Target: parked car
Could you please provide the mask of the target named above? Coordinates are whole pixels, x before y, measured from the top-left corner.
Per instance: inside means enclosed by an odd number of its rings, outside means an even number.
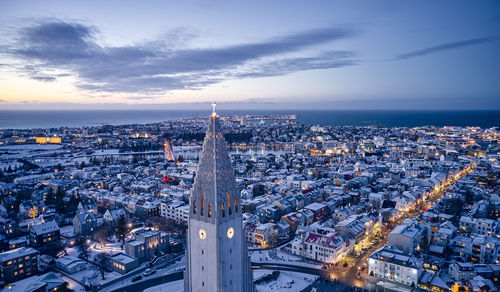
[[[155,273],[156,271],[156,269],[152,268],[151,269],[149,268],[147,269],[143,272],[144,277],[145,275],[146,277],[151,275]]]
[[[138,281],[142,279],[142,275],[139,275],[135,277],[132,279],[132,282],[134,282]]]

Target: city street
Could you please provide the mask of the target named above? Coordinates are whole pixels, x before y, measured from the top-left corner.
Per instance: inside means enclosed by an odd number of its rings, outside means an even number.
[[[426,200],[415,207],[404,213],[388,225],[382,228],[382,234],[379,241],[368,249],[364,254],[359,257],[354,257],[348,256],[346,260],[341,262],[336,266],[327,265],[327,274],[330,279],[337,279],[347,284],[350,284],[362,288],[368,288],[369,283],[371,278],[368,274],[368,262],[367,260],[372,253],[387,243],[387,236],[394,227],[402,223],[407,218],[411,218],[423,214],[426,210],[434,205],[444,194],[446,189],[453,185],[465,175],[470,172],[471,172],[475,165],[474,163],[469,166],[456,175],[451,177],[439,187],[433,189]],[[342,267],[346,261],[347,267]],[[361,271],[364,264],[366,268]]]

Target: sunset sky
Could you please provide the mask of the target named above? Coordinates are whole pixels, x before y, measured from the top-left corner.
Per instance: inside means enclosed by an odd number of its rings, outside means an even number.
[[[0,1],[0,109],[55,108],[79,108],[80,105],[111,108],[125,104],[155,107],[178,102],[187,108],[189,103],[215,100],[244,109],[248,104],[257,107],[340,108],[500,109],[500,1],[160,1],[121,1]]]

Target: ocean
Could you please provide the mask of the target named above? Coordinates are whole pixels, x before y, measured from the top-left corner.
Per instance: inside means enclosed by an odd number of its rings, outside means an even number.
[[[411,110],[286,110],[264,110],[260,111],[254,110],[245,111],[241,110],[219,110],[218,114],[222,116],[227,115],[245,115],[294,114],[298,116],[298,121],[307,125],[319,125],[366,126],[370,125],[390,127],[398,127],[402,126],[409,127],[433,125],[431,126],[478,126],[484,128],[496,127],[500,126],[500,110],[471,111]],[[97,126],[105,124],[115,125],[130,124],[143,124],[183,118],[208,116],[211,111],[181,110],[76,110],[54,111],[44,110],[34,111],[12,110],[2,110],[0,114],[0,129],[52,128],[67,127]]]

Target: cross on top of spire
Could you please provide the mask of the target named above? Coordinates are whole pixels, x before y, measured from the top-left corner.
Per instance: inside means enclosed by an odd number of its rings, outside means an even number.
[[[213,118],[217,117],[216,111],[215,110],[216,106],[216,102],[214,100],[212,104],[211,103],[213,110],[211,117],[215,117]]]

